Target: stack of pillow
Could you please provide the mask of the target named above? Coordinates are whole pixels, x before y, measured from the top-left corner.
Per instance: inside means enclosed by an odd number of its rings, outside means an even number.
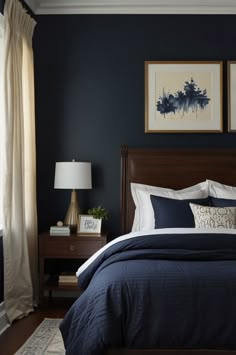
[[[221,227],[226,228],[236,228],[236,187],[226,185],[210,180],[209,180],[181,190],[176,190],[141,184],[131,183],[131,191],[135,206],[135,214],[132,228],[132,232],[141,231],[145,231],[157,228],[217,228]]]

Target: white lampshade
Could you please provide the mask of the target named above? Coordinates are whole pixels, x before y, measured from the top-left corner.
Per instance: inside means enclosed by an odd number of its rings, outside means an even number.
[[[91,166],[91,162],[79,162],[73,161],[71,162],[57,162],[55,168],[55,172],[54,189],[92,189]]]

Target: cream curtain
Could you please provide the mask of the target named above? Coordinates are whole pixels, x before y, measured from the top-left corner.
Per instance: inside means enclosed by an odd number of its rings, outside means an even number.
[[[4,24],[4,18],[2,14],[0,12],[0,162],[2,162],[2,149],[1,144],[2,140],[2,136],[1,132],[3,132],[2,120],[1,117],[3,118],[3,114],[4,110],[3,107],[3,80],[3,44]],[[2,191],[3,193],[2,186],[2,176],[1,163],[0,165],[0,202],[2,199]],[[2,203],[0,203],[0,230],[2,230]]]
[[[3,116],[3,157],[2,161],[3,195],[3,235],[4,257],[4,301],[7,314],[10,323],[14,320],[25,316],[33,311],[34,302],[37,298],[37,223],[36,200],[36,172],[35,139],[34,87],[32,39],[34,28],[36,23],[26,12],[18,0],[5,0],[4,17],[5,22],[4,35],[4,106],[5,112]]]

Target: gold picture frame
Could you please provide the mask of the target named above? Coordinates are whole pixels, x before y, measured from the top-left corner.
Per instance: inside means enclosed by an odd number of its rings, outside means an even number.
[[[223,61],[144,61],[145,90],[145,133],[218,133],[223,131],[223,116],[222,107],[223,91],[222,87],[223,83]]]
[[[79,215],[79,221],[77,230],[77,234],[82,235],[100,235],[101,233],[101,228],[102,220],[100,219],[95,219],[93,216],[89,215]]]
[[[228,99],[228,132],[236,132],[236,61],[228,61],[227,64],[227,79]]]

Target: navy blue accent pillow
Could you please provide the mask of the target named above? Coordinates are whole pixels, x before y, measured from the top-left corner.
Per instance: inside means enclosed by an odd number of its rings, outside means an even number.
[[[205,206],[209,206],[209,198],[195,199],[190,199],[180,200],[162,197],[151,195],[150,197],[154,212],[155,220],[155,228],[194,228],[195,226],[194,217],[190,207],[188,203],[193,203]]]
[[[228,199],[212,197],[209,197],[210,201],[210,206],[217,207],[236,207],[236,200],[232,199]]]

